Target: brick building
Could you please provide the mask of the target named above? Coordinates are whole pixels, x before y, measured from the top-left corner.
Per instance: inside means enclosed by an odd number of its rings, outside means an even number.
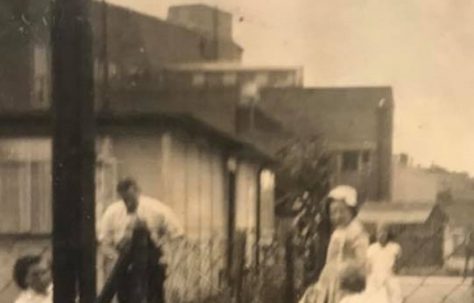
[[[300,136],[309,136],[320,135],[324,140],[326,149],[334,156],[333,184],[347,184],[355,186],[359,190],[361,197],[376,201],[390,201],[391,195],[392,129],[393,119],[393,104],[392,89],[388,87],[344,87],[339,88],[270,88],[263,90],[257,107],[274,118],[281,121],[284,127],[292,130]]]
[[[198,33],[208,41],[205,48],[208,59],[213,60],[225,59],[229,61],[240,61],[242,53],[242,49],[235,44],[232,37],[233,33],[233,18],[232,14],[221,10],[216,7],[212,7],[202,4],[193,4],[187,5],[171,6],[168,11],[167,22],[187,28],[192,31]]]
[[[95,63],[95,78],[99,93],[106,73],[110,87],[139,86],[152,84],[159,85],[163,67],[170,64],[217,61],[241,61],[242,49],[233,40],[229,32],[224,40],[226,46],[215,55],[214,46],[214,38],[190,27],[186,25],[186,20],[176,19],[171,11],[179,10],[179,6],[170,11],[170,19],[176,23],[143,14],[121,7],[109,4],[104,7],[102,3],[94,1],[91,8]],[[51,0],[32,0],[18,1],[0,0],[2,32],[0,36],[0,101],[0,108],[11,110],[31,108],[43,108],[49,106],[50,78],[50,50],[49,46],[51,17]],[[201,6],[190,6],[184,10],[191,15],[202,10]],[[213,14],[199,17],[202,22],[207,18],[213,19]],[[211,12],[215,8],[206,8]]]
[[[248,99],[257,97],[261,88],[270,87],[303,87],[303,73],[302,68],[292,67],[248,66],[232,63],[200,63],[192,64],[174,64],[166,66],[163,75],[163,81],[166,87],[187,88],[203,88],[230,87],[236,86],[241,88],[243,97]]]

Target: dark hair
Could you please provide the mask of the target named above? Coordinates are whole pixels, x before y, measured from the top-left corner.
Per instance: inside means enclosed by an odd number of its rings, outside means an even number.
[[[347,268],[343,273],[341,279],[340,286],[342,290],[347,291],[353,293],[359,293],[365,290],[366,286],[366,278],[364,274],[361,269],[355,268]]]
[[[22,289],[27,289],[28,287],[26,280],[27,275],[29,270],[33,265],[38,265],[41,261],[41,256],[37,255],[29,255],[21,257],[15,262],[13,276],[14,280],[18,286]]]
[[[119,193],[128,191],[130,188],[134,187],[138,187],[138,185],[134,178],[130,178],[128,177],[121,180],[117,185],[116,189]]]
[[[351,213],[353,218],[355,218],[357,216],[358,212],[358,207],[353,207],[346,204],[346,205],[349,209]],[[329,196],[326,200],[326,204],[328,215],[329,217],[329,213],[330,205],[333,203],[331,202],[337,201]]]
[[[395,233],[392,226],[385,226],[385,231],[387,235],[387,242],[391,242],[395,241],[396,238]],[[378,242],[378,237],[377,235],[378,231],[376,231],[376,239]]]

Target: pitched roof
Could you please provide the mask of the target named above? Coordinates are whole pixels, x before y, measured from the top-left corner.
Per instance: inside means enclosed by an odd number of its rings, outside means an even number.
[[[225,149],[237,156],[254,159],[265,165],[273,165],[275,162],[273,157],[255,146],[215,127],[187,113],[151,111],[134,111],[122,109],[118,111],[100,112],[97,113],[97,133],[100,134],[112,132],[116,130],[123,132],[124,128],[128,130],[139,129],[147,129],[165,126],[181,129],[197,137],[202,136],[212,138],[212,142],[219,144]],[[51,111],[30,111],[26,112],[22,111],[6,112],[0,111],[0,135],[5,138],[14,138],[23,136],[28,137],[46,137],[52,135],[52,123],[53,117]]]
[[[374,223],[397,224],[421,224],[426,222],[430,216],[435,206],[433,203],[404,203],[382,202],[365,202],[358,213],[358,218],[365,223]]]
[[[229,134],[235,134],[236,128],[236,114],[238,102],[240,97],[239,90],[235,88],[192,89],[166,90],[161,90],[141,88],[135,89],[120,89],[110,91],[109,96],[113,102],[110,102],[110,109],[116,112],[167,113],[174,114],[186,114],[202,121],[220,130]]]

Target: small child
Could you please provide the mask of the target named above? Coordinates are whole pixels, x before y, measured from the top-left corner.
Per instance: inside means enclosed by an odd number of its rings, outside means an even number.
[[[17,260],[14,266],[14,279],[21,291],[15,303],[53,303],[52,292],[51,275],[49,265],[43,257],[38,255],[28,255],[22,257]]]
[[[344,293],[342,300],[338,303],[371,303],[366,299],[368,299],[365,294],[366,278],[362,270],[356,267],[349,267],[342,273],[340,284],[341,289]]]

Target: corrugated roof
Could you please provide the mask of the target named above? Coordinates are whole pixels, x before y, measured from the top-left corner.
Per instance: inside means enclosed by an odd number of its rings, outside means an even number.
[[[359,212],[358,217],[362,222],[367,223],[404,224],[421,224],[427,221],[435,206],[433,203],[412,203],[366,202],[361,208]]]

